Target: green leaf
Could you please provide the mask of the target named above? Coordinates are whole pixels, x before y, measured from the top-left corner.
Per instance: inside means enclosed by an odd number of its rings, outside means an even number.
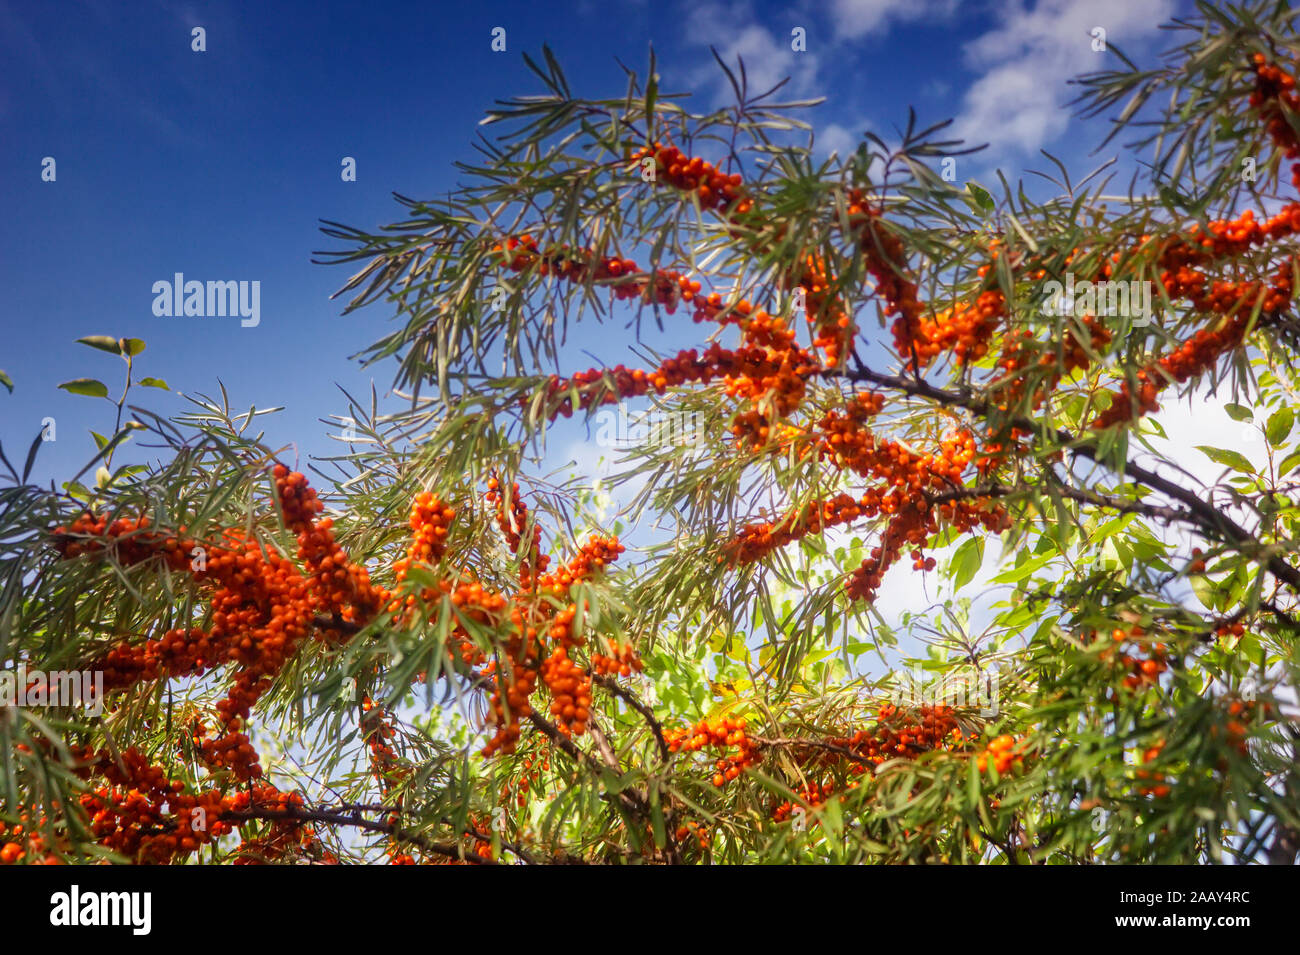
[[[1284,406],[1269,417],[1265,429],[1265,434],[1269,443],[1275,447],[1284,443],[1291,431],[1294,423],[1294,414],[1292,408],[1288,406]]]
[[[992,211],[995,205],[993,198],[989,192],[972,180],[967,183],[968,200],[974,209],[986,213]]]
[[[90,347],[116,355],[122,354],[122,350],[118,340],[110,336],[98,335],[81,337],[75,341],[78,343],[84,344]]]
[[[1278,471],[1279,477],[1285,476],[1298,465],[1300,465],[1300,451],[1296,451],[1284,459],[1279,466]]]
[[[1204,446],[1195,446],[1216,463],[1249,474],[1255,474],[1255,468],[1248,459],[1238,452],[1230,450]]]
[[[1253,413],[1251,409],[1243,405],[1236,403],[1227,403],[1223,406],[1225,411],[1233,420],[1241,422],[1253,420]]]
[[[61,383],[57,387],[73,394],[95,397],[107,397],[108,389],[105,384],[95,379],[87,378],[80,378]]]
[[[1222,600],[1222,592],[1219,584],[1205,576],[1197,574],[1191,577],[1189,582],[1196,597],[1205,607],[1211,610],[1217,610]]]
[[[120,340],[123,353],[131,357],[133,357],[145,351],[146,345],[144,341],[136,338],[124,338]]]
[[[14,390],[14,386],[12,380],[6,372],[0,369],[0,384],[4,385],[11,394]]]
[[[139,382],[140,385],[150,387],[160,388],[164,390],[170,390],[166,382],[161,379],[153,377],[144,377]]]
[[[953,556],[949,568],[953,578],[953,589],[958,590],[971,581],[982,565],[984,546],[984,539],[980,537],[972,537],[959,546]]]

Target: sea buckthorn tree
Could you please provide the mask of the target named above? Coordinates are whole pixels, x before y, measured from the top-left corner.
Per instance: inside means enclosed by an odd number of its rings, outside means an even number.
[[[1294,421],[1300,120],[1294,83],[1300,50],[1287,4],[1254,2],[1225,15],[1213,3],[1171,26],[1172,48],[1156,68],[1120,65],[1079,78],[1081,115],[1108,118],[1123,159],[1081,178],[1054,156],[1036,183],[983,187],[942,177],[945,158],[973,164],[969,148],[910,121],[892,144],[869,134],[851,155],[824,157],[814,148],[811,103],[784,102],[723,63],[735,103],[709,112],[660,89],[654,65],[611,99],[578,98],[547,51],[538,95],[499,102],[458,190],[438,203],[403,199],[404,220],[375,234],[329,222],[326,262],[361,264],[343,288],[348,310],[392,311],[396,325],[364,357],[398,364],[399,409],[355,401],[356,432],[345,453],[306,467],[251,434],[257,411],[235,414],[224,396],[168,421],[125,401],[96,461],[97,483],[42,491],[14,469],[4,494],[2,657],[8,666],[104,673],[105,714],[29,704],[3,718],[3,861],[625,863],[766,862],[1293,862],[1300,847],[1295,694],[1300,577]],[[607,521],[590,478],[556,458],[612,407],[655,408],[693,423],[695,441],[641,441],[618,456],[605,480],[627,509]],[[1242,425],[1236,446],[1191,448],[1164,441],[1164,412],[1218,406]],[[165,448],[152,464],[112,465],[124,439],[141,431]],[[1106,305],[1114,289],[1151,293],[1149,313]],[[93,339],[129,365],[139,349],[128,340]],[[987,689],[973,701],[946,695],[956,676]],[[1051,290],[1087,284],[1098,296],[1065,302]],[[1198,480],[1188,455],[1222,470]]]

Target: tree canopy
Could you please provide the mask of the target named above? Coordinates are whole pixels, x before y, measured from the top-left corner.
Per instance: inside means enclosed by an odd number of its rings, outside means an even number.
[[[354,398],[347,450],[307,468],[257,434],[258,410],[239,411],[224,394],[169,420],[135,403],[141,342],[107,337],[83,340],[127,368],[113,427],[84,471],[56,490],[28,482],[40,438],[0,491],[0,659],[28,704],[0,710],[0,861],[628,863],[873,862],[1093,863],[1294,861],[1300,846],[1296,719],[1300,436],[1295,427],[1300,150],[1299,43],[1286,3],[1256,1],[1170,23],[1171,49],[1150,68],[1128,62],[1078,78],[1080,114],[1105,120],[1123,159],[1082,174],[1052,155],[1035,183],[954,181],[943,161],[970,162],[972,147],[909,119],[893,143],[869,133],[849,156],[815,150],[812,104],[751,88],[743,64],[723,64],[735,102],[705,113],[660,86],[654,60],[607,99],[576,97],[550,50],[531,65],[541,92],[499,101],[446,200],[399,199],[403,220],[374,233],[330,221],[321,262],[350,265],[346,311],[389,312],[393,325],[362,357],[396,369],[401,405]],[[560,436],[591,433],[614,407],[670,423],[626,443],[604,483],[627,501],[611,520],[589,475],[553,466]],[[1176,447],[1160,422],[1180,401],[1220,406],[1243,427],[1238,446]],[[56,705],[59,673],[101,674],[103,707]],[[627,347],[621,363],[584,368],[586,349]],[[880,612],[883,593],[911,595],[901,616]],[[157,453],[125,464],[123,448],[148,439]],[[67,386],[93,397],[110,389],[85,379]]]

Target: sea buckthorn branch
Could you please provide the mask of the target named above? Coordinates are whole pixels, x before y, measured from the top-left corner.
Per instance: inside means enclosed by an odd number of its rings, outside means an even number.
[[[871,758],[855,751],[846,746],[820,739],[795,737],[770,737],[756,735],[751,738],[763,748],[815,749],[831,753],[851,762],[867,765],[873,765]]]
[[[1263,552],[1267,548],[1243,527],[1193,492],[1132,461],[1126,461],[1117,468],[1102,455],[1094,439],[1075,437],[1063,430],[1048,433],[1058,447],[1137,481],[1181,503],[1192,516],[1192,523],[1210,536],[1223,538],[1226,543]],[[943,406],[960,408],[985,419],[993,415],[988,403],[969,391],[955,391],[939,388],[929,383],[878,372],[860,364],[856,369],[834,373],[850,382],[871,384],[900,391],[912,397],[925,398]],[[1266,557],[1267,569],[1300,594],[1300,571],[1277,555]],[[1009,424],[1028,434],[1042,433],[1042,427],[1029,419],[1015,418]]]
[[[327,523],[323,529],[309,518],[319,507],[311,493],[303,492],[300,477],[276,472],[290,528],[298,531],[307,564],[332,589],[332,598],[319,603],[323,612],[312,613],[307,622],[327,633],[352,636],[366,629],[374,612],[386,604],[399,623],[414,599],[428,599],[433,593],[396,601],[386,590],[338,589],[355,579],[347,563],[329,543]],[[488,499],[498,504],[498,520],[511,548],[522,557],[520,597],[535,602],[533,595],[545,593],[562,598],[574,584],[585,580],[618,555],[621,548],[614,539],[592,538],[572,559],[553,573],[546,573],[550,558],[538,552],[539,528],[524,536],[523,529],[531,525],[516,485],[511,503],[492,485]],[[102,549],[98,543],[81,543],[81,530],[106,534],[117,557],[137,563],[158,552],[178,568],[189,558],[190,543],[147,531],[147,522],[123,521],[109,527],[102,521],[55,535],[65,560]],[[425,492],[413,501],[411,523],[413,540],[406,557],[393,565],[400,585],[412,565],[439,562],[445,550],[447,528],[455,513]],[[387,792],[399,766],[388,741],[393,732],[386,711],[363,698],[360,724],[382,792]],[[602,764],[569,741],[567,732],[536,713],[528,713],[529,722],[590,771],[602,770]],[[605,673],[630,672],[630,662],[640,667],[634,656],[618,649],[614,658],[592,653],[601,683],[618,687]],[[248,856],[264,851],[279,852],[283,837],[277,831],[248,845]],[[616,801],[627,811],[645,813],[644,796],[630,790],[618,794]],[[550,636],[569,640],[568,614],[553,619]],[[364,614],[350,612],[348,598],[359,590],[369,598]],[[606,741],[601,748],[605,767],[623,773]],[[489,673],[471,676],[478,685],[498,689]],[[159,671],[136,668],[128,678],[141,679]],[[216,551],[214,577],[222,579],[221,551]],[[249,556],[249,568],[254,571],[266,561]],[[395,862],[412,860],[391,850]],[[291,568],[283,562],[273,565],[287,574]],[[241,734],[240,752],[250,749]],[[627,691],[620,691],[625,700],[636,699]],[[388,809],[400,814],[401,804]],[[453,594],[465,592],[460,584]],[[294,581],[311,581],[296,575]],[[252,752],[243,754],[255,762]]]
[[[867,210],[855,203],[848,211],[860,223],[866,222],[866,254],[870,260],[874,249],[877,256],[884,255],[891,260],[883,264],[878,258],[872,260],[877,273],[877,285],[884,287],[883,295],[890,303],[889,310],[902,314],[895,326],[896,336],[910,340],[914,373],[919,370],[921,359],[915,344],[918,335],[916,318],[921,306],[915,301],[914,286],[890,284],[886,272],[899,273],[901,265],[897,243],[891,241],[889,249],[882,249],[882,241]],[[980,295],[978,307],[980,319],[963,323],[964,307],[959,305],[951,314],[956,318],[955,330],[942,313],[929,327],[930,344],[924,357],[927,361],[948,346],[954,347],[959,365],[965,361],[967,347],[972,357],[981,357],[985,348],[981,340],[987,339],[1001,314],[1003,300],[1000,292],[991,288]],[[1252,240],[1227,223],[1216,223],[1210,232],[1224,238],[1217,251],[1226,254],[1247,247]],[[812,280],[803,284],[815,294],[820,294],[829,280],[817,257],[809,257],[805,263]],[[912,525],[916,520],[899,518],[886,531],[886,540],[916,539],[921,532]],[[1072,346],[1078,354],[1068,354],[1063,366],[1050,377],[1048,387],[1054,387],[1064,373],[1076,367],[1086,367],[1090,361],[1078,345]],[[869,597],[875,589],[871,583],[893,559],[886,555],[867,576],[865,587],[858,590]],[[1261,233],[1284,234],[1291,227],[1289,215],[1275,217]],[[755,415],[753,429],[760,442],[769,436],[761,415]],[[1095,336],[1102,335],[1101,343],[1108,340],[1103,329],[1093,321],[1085,319]],[[785,534],[786,539],[793,539],[807,532],[792,527]],[[1111,267],[1109,263],[1099,266],[1099,275],[1109,275]],[[613,400],[626,389],[616,389],[604,399]],[[1111,408],[1122,409],[1128,402],[1116,399]],[[982,266],[980,276],[987,279],[991,266]],[[586,374],[590,380],[598,376],[595,370]],[[1237,243],[1237,247],[1223,246],[1223,241]],[[1147,386],[1144,393],[1148,397],[1155,392]],[[1220,293],[1218,309],[1223,310],[1223,297]],[[1036,403],[1041,402],[1044,391],[1040,389]],[[1213,308],[1215,301],[1198,303]],[[1018,364],[1012,360],[1007,363],[1013,370]],[[965,338],[971,339],[971,345],[962,343]],[[670,361],[668,370],[677,371]],[[1117,262],[1119,253],[1110,257]],[[1206,240],[1212,246],[1215,240]]]
[[[1166,523],[1194,523],[1194,516],[1185,509],[1133,500],[1100,493],[1092,490],[1072,487],[1061,482],[1053,472],[1047,471],[1043,476],[1051,481],[1051,492],[1067,499],[1122,513],[1133,513]],[[1028,484],[1020,486],[993,484],[986,484],[965,488],[926,493],[925,498],[932,507],[951,501],[972,498],[1001,498],[1041,493],[1042,487]]]
[[[288,821],[296,823],[324,823],[338,827],[350,827],[385,835],[391,838],[417,847],[426,852],[474,864],[495,865],[502,864],[490,857],[464,852],[460,844],[435,842],[416,832],[406,830],[389,822],[365,818],[355,810],[335,810],[322,808],[290,807],[283,809],[260,809],[230,810],[225,814],[228,818],[242,820]],[[530,861],[526,855],[519,855],[523,861]]]
[[[488,480],[487,502],[496,509],[496,521],[509,549],[519,559],[519,588],[509,614],[514,634],[507,643],[505,666],[489,663],[481,652],[467,648],[451,660],[455,670],[458,663],[487,666],[469,674],[469,685],[489,690],[497,733],[484,749],[485,756],[512,751],[519,736],[518,722],[521,717],[594,776],[611,770],[618,775],[625,773],[603,732],[592,720],[591,686],[597,682],[629,701],[636,699],[613,680],[612,674],[641,668],[630,646],[616,650],[613,657],[591,650],[591,669],[585,672],[568,656],[568,650],[581,644],[573,627],[577,606],[564,606],[574,585],[586,581],[615,560],[623,549],[616,538],[592,537],[570,560],[551,572],[551,557],[541,552],[541,527],[531,520],[517,483],[508,486],[495,477]],[[559,721],[553,724],[528,703],[536,677],[537,673],[554,695],[551,712]],[[648,809],[648,795],[631,787],[614,795],[623,811],[644,817]],[[425,509],[449,522],[453,516],[427,493],[417,499],[414,509]],[[590,730],[600,759],[578,746],[572,738]],[[445,523],[427,537],[438,540],[445,539]],[[549,656],[542,656],[549,642],[553,647]],[[423,526],[413,515],[412,528]],[[669,855],[677,851],[670,840]]]
[[[95,666],[104,671],[106,687],[121,690],[143,681],[200,674],[228,663],[235,665],[227,696],[216,704],[221,735],[210,739],[202,727],[193,735],[205,761],[215,770],[229,770],[239,779],[259,778],[263,771],[246,734],[240,730],[258,699],[267,691],[278,674],[312,634],[316,620],[322,616],[360,623],[374,616],[383,600],[363,567],[354,566],[334,540],[331,519],[316,519],[323,506],[302,475],[278,464],[272,470],[276,496],[286,527],[297,537],[303,570],[238,530],[228,530],[199,564],[190,559],[197,542],[183,535],[150,532],[148,518],[120,518],[109,526],[103,517],[85,513],[69,526],[55,528],[51,537],[62,560],[108,552],[128,566],[158,555],[171,569],[189,571],[200,584],[212,584],[212,628],[176,628],[142,645],[126,641],[110,649]],[[336,640],[335,633],[316,631],[317,640]]]
[[[652,709],[630,690],[624,687],[611,675],[602,675],[595,676],[594,681],[622,700],[642,717],[651,730],[662,757],[666,760],[670,757],[669,748],[665,738],[663,726]]]

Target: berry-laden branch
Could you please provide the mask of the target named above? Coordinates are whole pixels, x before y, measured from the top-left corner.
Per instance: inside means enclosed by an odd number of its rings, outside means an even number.
[[[141,644],[127,640],[110,649],[99,662],[111,691],[154,680],[200,675],[229,663],[233,669],[232,687],[216,708],[227,735],[211,740],[200,720],[190,728],[190,739],[214,779],[250,780],[262,777],[262,768],[242,725],[282,669],[310,638],[333,645],[365,631],[384,611],[398,630],[407,625],[415,612],[445,598],[455,609],[456,622],[446,640],[448,672],[463,671],[469,685],[489,696],[489,719],[497,729],[483,753],[512,752],[520,736],[519,719],[524,719],[593,775],[622,771],[605,742],[601,761],[573,743],[587,731],[596,681],[648,718],[662,747],[662,730],[649,710],[613,679],[642,667],[631,646],[586,649],[587,635],[576,629],[572,587],[595,579],[623,549],[616,538],[592,537],[571,560],[551,572],[551,557],[540,550],[541,530],[531,521],[516,484],[507,489],[491,479],[487,497],[507,544],[519,563],[519,589],[511,595],[486,588],[471,572],[439,570],[456,512],[427,491],[414,497],[409,523],[412,539],[404,557],[393,564],[395,591],[380,586],[333,541],[332,521],[315,517],[324,507],[301,475],[277,464],[272,476],[284,525],[296,534],[305,571],[242,531],[227,531],[206,546],[185,535],[155,530],[147,517],[111,521],[88,513],[52,534],[63,560],[111,558],[127,568],[157,558],[174,571],[189,571],[201,586],[211,589],[212,627],[177,628]],[[380,792],[394,795],[393,820],[402,813],[404,797],[394,788],[411,770],[392,746],[393,717],[363,695],[359,723]],[[646,794],[627,787],[612,796],[625,813],[645,817]],[[550,720],[533,709],[530,702],[539,679],[551,697]],[[436,587],[411,587],[406,579],[417,565],[436,575]],[[478,644],[461,622],[487,628],[495,634],[490,650]],[[392,823],[371,822],[363,827],[406,841]],[[192,852],[203,842],[182,838],[164,854]],[[129,840],[119,846],[138,856],[156,850]],[[100,832],[107,844],[125,838],[117,827]],[[263,805],[239,809],[249,818],[267,811]],[[99,757],[88,765],[111,773],[111,765]],[[395,862],[413,861],[395,847],[389,849]],[[581,648],[588,662],[574,659]]]
[[[1113,469],[1119,474],[1136,480],[1184,505],[1184,510],[1151,510],[1150,516],[1164,516],[1191,524],[1211,537],[1220,537],[1234,546],[1263,551],[1265,546],[1242,526],[1192,491],[1132,461],[1126,461],[1116,468],[1101,454],[1095,440],[1074,437],[1061,429],[1051,434],[1057,446],[1076,456]],[[992,413],[987,402],[972,395],[942,389],[930,384],[881,373],[861,365],[854,370],[839,373],[844,379],[857,383],[868,383],[897,390],[910,396],[924,398],[946,407],[957,407],[987,419]],[[1300,594],[1300,571],[1278,556],[1269,556],[1265,564],[1273,574]],[[1016,418],[1009,423],[1024,434],[1043,433],[1042,426],[1028,419]]]
[[[740,348],[685,349],[655,369],[593,369],[550,382],[545,404],[550,418],[672,388],[722,381],[724,394],[740,403],[731,428],[740,448],[761,454],[783,454],[792,446],[832,466],[878,482],[859,499],[843,493],[776,522],[745,527],[726,552],[733,563],[749,563],[809,534],[882,516],[886,523],[877,548],[848,581],[848,595],[872,601],[888,568],[911,546],[914,564],[925,567],[924,548],[944,525],[961,532],[1006,530],[1010,518],[988,495],[958,496],[932,510],[925,499],[930,493],[965,484],[968,465],[984,476],[1024,458],[1029,450],[1019,439],[1044,432],[1027,417],[1012,413],[1013,404],[1039,408],[1070,374],[1089,369],[1112,335],[1095,316],[1085,315],[1060,354],[1038,350],[1030,331],[1005,331],[1003,356],[985,395],[953,392],[926,381],[920,373],[948,354],[958,368],[985,357],[1008,316],[1006,299],[994,280],[1003,267],[1040,283],[1050,275],[1045,254],[1006,253],[997,238],[988,245],[989,262],[977,270],[982,286],[974,301],[931,312],[920,300],[903,242],[863,190],[853,188],[842,219],[886,316],[893,316],[894,351],[907,359],[908,377],[846,367],[857,329],[831,266],[821,252],[805,251],[777,282],[805,293],[812,347],[798,345],[795,328],[746,300],[727,303],[719,293],[703,294],[701,281],[656,266],[651,273],[621,256],[598,258],[588,249],[542,245],[532,234],[506,237],[493,249],[505,269],[575,282],[600,281],[618,298],[662,306],[670,314],[682,303],[692,306],[694,322],[736,327],[742,336]],[[1129,262],[1150,260],[1160,274],[1166,298],[1211,321],[1169,355],[1137,371],[1135,395],[1125,382],[1091,424],[1093,431],[1124,424],[1159,407],[1155,396],[1168,385],[1196,380],[1242,344],[1249,331],[1283,322],[1291,306],[1297,257],[1288,253],[1266,279],[1213,280],[1207,269],[1293,236],[1300,228],[1300,203],[1291,203],[1265,222],[1256,222],[1250,212],[1172,237],[1141,235],[1129,249],[1106,251],[1090,278],[1108,282]],[[864,393],[806,430],[786,423],[804,406],[814,379],[827,377],[872,384],[968,410],[985,419],[1003,417],[982,442],[959,431],[944,438],[937,454],[925,454],[874,435],[866,422],[880,412],[884,396]],[[763,194],[669,144],[656,142],[630,153],[632,163],[655,162],[656,183],[694,195],[702,208],[721,218],[747,255],[762,255],[787,236],[783,227],[761,231]],[[1122,471],[1185,506],[1195,526],[1240,548],[1262,547],[1248,531],[1193,493],[1129,461]],[[1295,100],[1290,77],[1256,60],[1256,88],[1251,101],[1278,147],[1297,155],[1294,133],[1277,116]],[[1098,461],[1097,441],[1056,432],[1055,439],[1075,456]],[[1274,575],[1300,591],[1300,573],[1278,554],[1268,554],[1267,565]],[[1180,521],[1189,516],[1179,511],[1129,504],[1123,509]],[[1074,248],[1063,264],[1082,262],[1089,250]]]
[[[1169,394],[1218,377],[1226,363],[1267,365],[1293,325],[1300,203],[1187,225],[1153,198],[1109,226],[1053,237],[1054,209],[1005,231],[945,207],[955,192],[935,189],[923,204],[896,188],[895,161],[945,149],[907,131],[901,152],[802,170],[799,150],[748,180],[668,143],[711,142],[718,117],[691,117],[664,101],[657,122],[620,122],[566,179],[529,133],[500,153],[513,172],[476,217],[436,213],[443,235],[422,235],[424,205],[359,277],[366,298],[397,288],[411,323],[384,347],[419,342],[403,369],[436,366],[441,397],[375,423],[376,446],[350,455],[335,500],[348,505],[337,529],[311,485],[257,443],[203,437],[219,468],[178,495],[156,473],[99,489],[83,505],[55,496],[37,524],[52,543],[19,606],[29,654],[82,662],[105,673],[107,719],[21,723],[12,753],[22,801],[2,804],[0,864],[102,857],[148,864],[195,861],[521,864],[818,861],[962,862],[1189,861],[1295,857],[1294,774],[1281,749],[1295,721],[1276,707],[1296,632],[1292,487],[1275,483],[1300,465],[1300,452],[1282,450],[1293,421],[1279,367],[1242,387],[1268,409],[1269,475],[1259,474],[1258,530],[1169,476],[1110,450]],[[600,532],[554,545],[516,482],[527,443],[556,419],[667,393],[726,422],[705,460],[655,446],[649,507],[690,510],[686,533],[624,572],[624,542]],[[463,370],[464,349],[530,347],[540,363],[557,356],[547,331],[516,327],[544,289],[690,315],[707,339],[651,365],[493,380],[482,352]],[[950,596],[899,624],[932,645],[917,671],[943,686],[866,677],[861,662],[890,645],[894,628],[861,632],[896,563],[931,572],[935,547],[1010,531],[1017,593],[1007,603]],[[1066,269],[1095,283],[1151,276],[1180,332],[1122,344],[1098,314],[1043,324],[1024,296]],[[1227,105],[1249,97],[1245,131],[1300,159],[1291,71],[1262,58],[1225,68]],[[829,562],[830,529],[855,537],[840,593],[797,591],[785,550]],[[344,666],[363,685],[303,717],[310,681]],[[863,306],[876,306],[895,365],[863,362]],[[1214,541],[1185,560],[1151,530],[1157,521]],[[1011,676],[986,699],[951,701],[946,680]],[[474,300],[493,276],[516,293],[505,319]],[[282,762],[253,746],[278,717],[292,730]],[[964,546],[947,572],[963,587],[983,559],[982,547]],[[543,103],[526,106],[527,122],[553,135],[569,120]],[[443,709],[411,715],[419,688],[444,680]],[[723,289],[732,276],[761,278],[761,293]],[[1059,535],[1044,503],[1070,501]],[[593,183],[602,195],[598,217],[579,208]],[[576,105],[587,134],[604,114]],[[764,156],[783,150],[758,126]]]

